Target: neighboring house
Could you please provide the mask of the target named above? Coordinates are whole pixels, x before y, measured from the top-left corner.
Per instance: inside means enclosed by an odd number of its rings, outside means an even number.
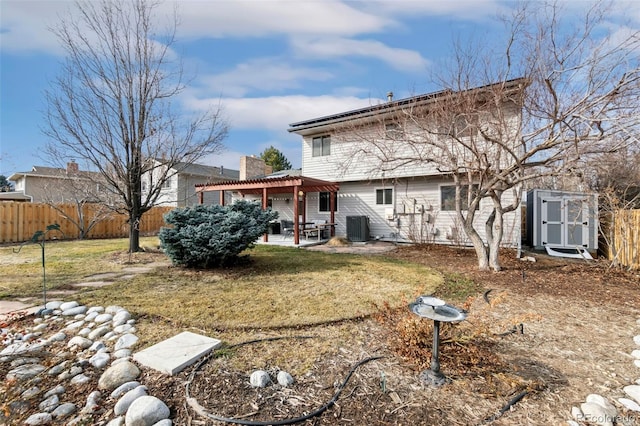
[[[236,170],[198,164],[177,163],[168,173],[169,177],[164,183],[159,196],[155,205],[179,207],[191,206],[199,203],[199,199],[195,191],[195,184],[214,183],[224,181],[231,181],[238,180],[240,171]],[[205,195],[204,202],[208,204],[219,204],[219,192],[210,192]],[[142,178],[142,190],[144,194],[149,184],[150,175],[148,174]],[[228,194],[228,201],[230,201],[231,194]]]
[[[31,171],[14,173],[8,179],[15,182],[15,191],[10,194],[22,195],[21,199],[27,199],[33,203],[72,203],[92,201],[96,198],[96,194],[102,193],[105,187],[99,183],[101,178],[99,173],[79,170],[78,164],[72,161],[67,164],[67,168],[58,168],[39,166],[33,166]]]
[[[451,97],[452,92],[444,91],[395,101],[360,109],[338,113],[291,124],[288,131],[302,136],[302,174],[298,177],[282,175],[249,181],[199,187],[200,191],[232,191],[243,196],[262,198],[267,194],[268,202],[263,201],[263,206],[269,206],[280,213],[280,219],[288,219],[298,223],[322,220],[335,224],[335,234],[346,236],[353,241],[364,241],[371,239],[468,245],[469,241],[457,220],[455,208],[455,186],[452,176],[439,171],[433,163],[425,161],[417,165],[405,166],[383,170],[372,157],[367,157],[366,143],[379,144],[385,143],[393,149],[393,141],[410,137],[411,126],[400,126],[395,122],[405,108],[414,110],[418,108],[428,112],[434,101],[440,97]],[[505,246],[518,246],[520,237],[520,217],[518,211],[504,215],[504,234],[502,242]],[[492,209],[491,201],[483,200],[476,215],[476,228],[484,238],[484,224]],[[516,128],[521,112],[510,103],[502,108],[508,127]],[[509,191],[503,194],[504,203],[509,203],[513,194]],[[519,80],[513,82],[514,90],[518,90]],[[455,128],[458,123],[448,124]],[[399,156],[408,154],[398,151]]]

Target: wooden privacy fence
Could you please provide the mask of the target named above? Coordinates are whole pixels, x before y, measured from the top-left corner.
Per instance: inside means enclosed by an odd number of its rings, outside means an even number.
[[[634,269],[640,269],[640,209],[634,210],[617,210],[609,216],[607,226],[608,241],[607,254],[608,258],[616,264]]]
[[[62,233],[54,232],[49,233],[49,238],[66,239],[78,239],[81,234],[80,229],[73,222],[79,222],[78,206],[74,204],[61,204],[54,207],[46,204],[36,203],[8,202],[0,202],[0,243],[17,243],[30,240],[34,233],[39,230],[44,231],[48,225],[56,223],[60,225]],[[96,224],[84,238],[119,238],[128,237],[129,233],[128,219],[126,215],[110,212],[101,213],[100,206],[87,204],[82,207],[82,213],[85,230],[94,218],[99,218]],[[141,235],[155,235],[164,224],[163,215],[174,207],[155,207],[143,214],[139,227]]]

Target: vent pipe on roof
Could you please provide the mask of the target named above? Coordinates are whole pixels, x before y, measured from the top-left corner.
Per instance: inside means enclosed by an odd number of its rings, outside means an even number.
[[[392,102],[393,98],[393,91],[392,93],[391,91],[387,93],[387,98],[388,102]]]
[[[221,165],[220,168],[220,175],[222,176],[224,173],[224,166]]]

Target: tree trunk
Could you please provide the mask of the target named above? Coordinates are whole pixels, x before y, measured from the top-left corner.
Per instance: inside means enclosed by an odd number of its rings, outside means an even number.
[[[491,231],[488,235],[489,263],[489,268],[497,272],[501,270],[501,267],[499,263],[499,252],[500,242],[502,241],[503,233],[503,213],[500,208],[495,208],[491,225]]]
[[[487,249],[482,239],[473,226],[473,214],[469,213],[466,218],[462,218],[462,215],[459,215],[459,219],[464,219],[460,221],[463,223],[463,229],[471,241],[475,250],[478,261],[478,268],[481,270],[489,270],[489,259]]]
[[[129,253],[132,253],[140,251],[139,240],[139,215],[130,214],[129,227],[130,228],[129,235]]]

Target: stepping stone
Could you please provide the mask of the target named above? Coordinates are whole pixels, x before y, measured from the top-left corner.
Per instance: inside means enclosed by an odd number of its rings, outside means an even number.
[[[170,375],[174,375],[178,373],[188,366],[194,363],[203,356],[222,345],[220,340],[204,336],[189,332],[184,332],[134,354],[132,359],[145,366]]]
[[[90,281],[86,282],[83,282],[72,284],[73,287],[90,288],[96,288],[103,287],[108,285],[113,284],[113,281]]]

